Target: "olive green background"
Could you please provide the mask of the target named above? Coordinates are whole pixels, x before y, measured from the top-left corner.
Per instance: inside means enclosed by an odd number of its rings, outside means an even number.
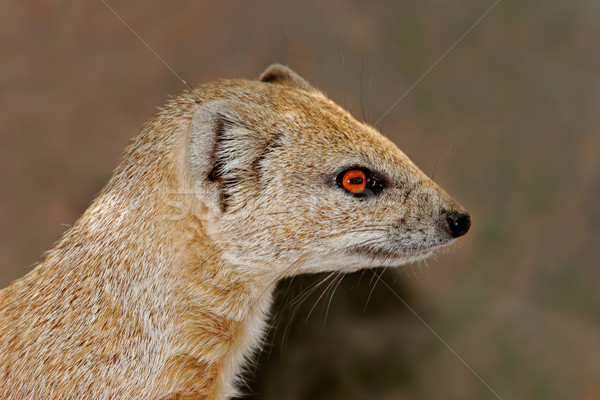
[[[286,63],[360,119],[373,124],[399,99],[398,103],[376,127],[391,138],[423,169],[469,209],[473,218],[472,230],[453,247],[425,263],[384,271],[367,271],[327,281],[310,292],[325,276],[301,277],[280,285],[271,331],[257,362],[250,367],[244,390],[253,399],[600,399],[600,2],[593,0],[570,1],[514,0],[488,1],[415,0],[394,2],[326,1],[192,1],[154,2],[132,1],[107,3],[157,54],[150,52],[101,1],[11,0],[0,3],[0,288],[28,272],[66,228],[75,221],[106,182],[129,140],[165,100],[186,88],[160,61],[157,55],[191,85],[229,77],[255,78],[272,62]]]

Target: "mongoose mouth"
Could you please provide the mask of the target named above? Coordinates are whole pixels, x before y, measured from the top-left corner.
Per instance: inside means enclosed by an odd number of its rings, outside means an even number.
[[[425,258],[432,254],[436,247],[432,248],[405,251],[371,246],[358,246],[348,249],[351,253],[369,257],[376,260],[397,261],[407,262],[412,260]]]

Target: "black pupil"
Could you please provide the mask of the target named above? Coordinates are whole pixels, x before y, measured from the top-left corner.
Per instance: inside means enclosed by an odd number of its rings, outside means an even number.
[[[349,179],[349,183],[353,185],[361,185],[363,182],[363,178],[359,177],[354,177]]]

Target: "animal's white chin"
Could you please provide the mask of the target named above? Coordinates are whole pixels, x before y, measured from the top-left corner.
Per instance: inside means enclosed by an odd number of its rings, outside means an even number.
[[[409,263],[423,260],[433,255],[437,250],[450,244],[450,242],[445,243],[426,248],[410,249],[398,249],[381,247],[358,246],[349,250],[351,253],[358,256],[363,259],[368,260],[368,267],[385,266],[391,267],[400,266]]]

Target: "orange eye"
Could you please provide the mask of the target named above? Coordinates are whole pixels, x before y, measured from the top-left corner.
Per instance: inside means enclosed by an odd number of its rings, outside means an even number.
[[[343,177],[341,182],[344,189],[352,193],[358,194],[363,193],[366,187],[367,183],[367,178],[365,172],[361,170],[357,169],[353,169],[346,172]]]

